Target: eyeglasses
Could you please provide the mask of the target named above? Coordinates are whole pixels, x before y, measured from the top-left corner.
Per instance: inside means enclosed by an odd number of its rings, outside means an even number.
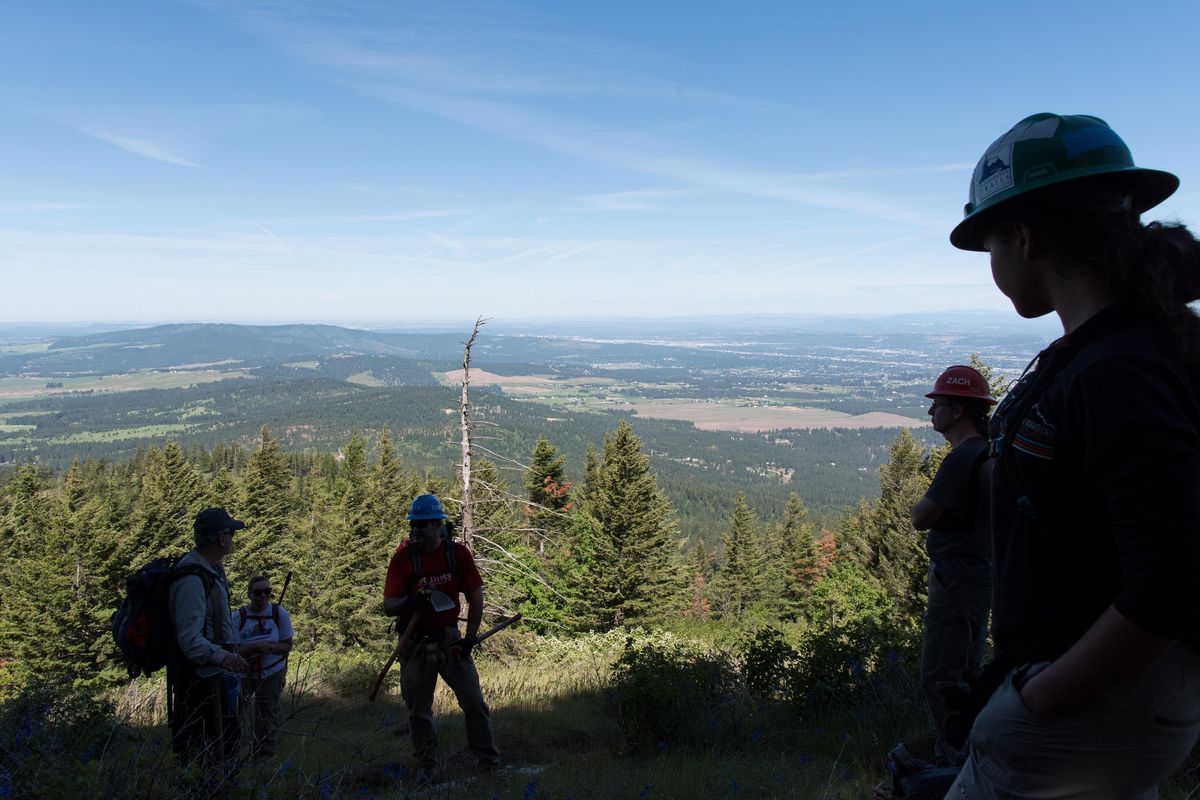
[[[273,592],[269,587],[264,589],[256,589],[250,591],[250,595],[254,597],[260,597],[264,596],[268,597],[272,596]]]

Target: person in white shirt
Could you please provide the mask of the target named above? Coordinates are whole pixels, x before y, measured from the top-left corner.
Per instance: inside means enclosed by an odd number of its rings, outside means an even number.
[[[230,614],[231,631],[235,632],[239,653],[248,660],[249,667],[242,675],[240,698],[241,717],[252,734],[251,746],[255,758],[270,758],[275,751],[280,723],[280,702],[286,678],[288,654],[292,647],[294,632],[289,613],[280,605],[271,601],[273,591],[268,577],[256,575],[248,581],[249,602]]]

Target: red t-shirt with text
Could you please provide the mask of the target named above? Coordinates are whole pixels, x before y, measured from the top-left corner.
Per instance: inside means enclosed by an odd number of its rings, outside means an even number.
[[[453,543],[457,569],[452,573],[447,562],[444,543],[431,553],[419,552],[422,576],[415,586],[413,581],[414,573],[410,544],[407,540],[397,548],[390,561],[384,591],[384,598],[405,597],[415,589],[428,587],[445,593],[454,603],[454,608],[422,619],[418,623],[415,633],[424,634],[435,633],[448,626],[456,626],[461,612],[460,592],[466,594],[484,585],[471,553],[465,545]],[[402,624],[407,625],[410,614],[402,613],[399,618]]]

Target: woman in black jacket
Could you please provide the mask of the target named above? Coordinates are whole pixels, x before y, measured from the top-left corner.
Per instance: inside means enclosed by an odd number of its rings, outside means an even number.
[[[996,410],[990,431],[994,470],[992,529],[994,554],[993,663],[987,672],[998,680],[978,688],[982,697],[995,688],[970,730],[970,757],[949,797],[1127,798],[1157,796],[1157,786],[1184,760],[1200,733],[1200,372],[1200,321],[1187,305],[1200,297],[1200,244],[1183,225],[1142,224],[1139,215],[1168,197],[1179,185],[1175,175],[1136,167],[1127,146],[1107,124],[1095,117],[1040,114],[1024,119],[988,149],[975,169],[964,219],[950,235],[956,248],[990,252],[993,280],[1022,316],[1032,318],[1055,312],[1065,333],[1042,352]]]

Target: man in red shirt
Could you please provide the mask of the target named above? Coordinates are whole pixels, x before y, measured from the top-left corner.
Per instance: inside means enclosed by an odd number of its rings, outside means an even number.
[[[499,753],[493,741],[489,709],[483,699],[478,674],[471,655],[483,615],[483,583],[469,548],[452,541],[452,528],[437,497],[427,494],[416,497],[407,516],[410,526],[410,538],[399,546],[390,561],[384,590],[384,611],[389,616],[397,616],[402,631],[416,615],[416,624],[411,639],[401,653],[401,693],[408,710],[412,742],[422,776],[432,778],[438,771],[437,739],[432,708],[438,674],[453,691],[464,714],[467,742],[481,769],[492,770],[499,766]],[[436,589],[453,600],[453,608],[439,612],[432,605],[429,594]],[[466,635],[461,637],[457,624],[460,612],[460,593],[466,596],[468,607]]]

